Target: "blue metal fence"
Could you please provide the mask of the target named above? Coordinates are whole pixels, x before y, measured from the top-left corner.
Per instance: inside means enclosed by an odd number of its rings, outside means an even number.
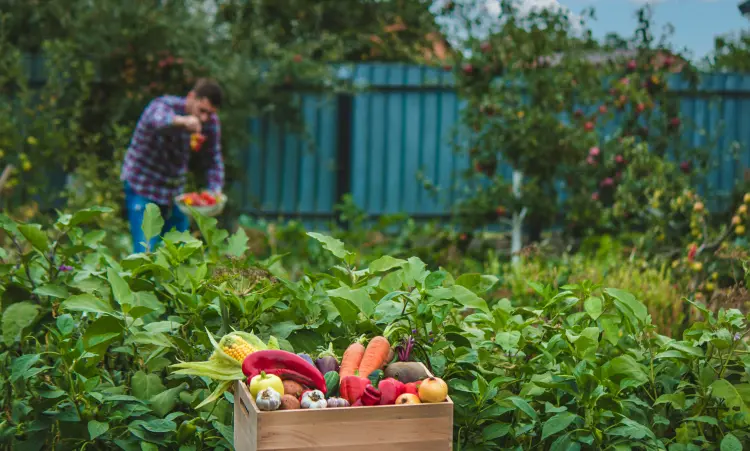
[[[304,96],[303,105],[308,128],[314,139],[314,147],[310,150],[296,137],[263,120],[255,120],[251,127],[258,141],[248,150],[246,179],[240,181],[242,211],[265,216],[283,216],[310,219],[331,217],[334,205],[344,193],[351,193],[357,205],[371,215],[403,213],[418,217],[442,217],[448,214],[450,206],[460,193],[462,178],[460,172],[468,167],[468,156],[454,152],[455,132],[461,104],[454,89],[452,75],[439,69],[391,64],[361,64],[355,66],[351,75],[356,84],[366,88],[355,94],[328,98],[314,95]],[[718,141],[712,152],[712,160],[717,166],[706,179],[705,193],[720,203],[744,175],[744,168],[750,167],[750,75],[728,74],[705,74],[697,91],[689,91],[687,83],[676,77],[670,84],[672,90],[681,97],[683,118],[706,131],[686,131],[685,139],[696,145],[705,145],[708,136],[718,135]],[[416,178],[420,173],[441,188],[435,197]],[[728,152],[734,141],[739,142],[741,155],[739,167]],[[510,167],[500,167],[504,175],[510,176]]]

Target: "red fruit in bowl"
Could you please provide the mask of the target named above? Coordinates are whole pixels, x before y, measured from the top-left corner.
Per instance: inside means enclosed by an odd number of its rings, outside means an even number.
[[[216,204],[216,198],[211,194],[207,192],[203,192],[200,196],[207,206],[212,206]]]

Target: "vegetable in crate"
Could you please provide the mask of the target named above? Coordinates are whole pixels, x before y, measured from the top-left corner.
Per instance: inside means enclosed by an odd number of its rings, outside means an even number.
[[[388,378],[379,382],[378,389],[381,394],[380,405],[390,405],[395,404],[397,398],[405,392],[405,385],[401,382],[392,378]]]
[[[416,395],[409,393],[405,393],[400,396],[397,399],[395,403],[396,405],[415,404],[421,404],[421,402],[420,398]]]
[[[249,380],[262,372],[278,376],[283,380],[292,380],[299,383],[304,386],[319,390],[325,394],[327,390],[325,380],[316,367],[306,361],[301,357],[293,353],[281,350],[265,350],[256,352],[251,354],[243,361],[242,368],[244,374]]]
[[[249,390],[252,396],[256,397],[259,392],[267,388],[272,388],[282,396],[284,395],[284,384],[278,376],[261,372],[262,373],[252,378],[249,385]]]
[[[340,388],[340,395],[352,405],[361,397],[370,381],[366,378],[354,375],[348,376],[341,379]]]
[[[321,351],[318,356],[315,362],[316,366],[320,371],[324,375],[329,372],[337,372],[339,369],[339,362],[336,355],[333,350],[333,345],[334,344],[330,343],[328,348]]]
[[[298,353],[297,355],[301,357],[306,361],[312,365],[314,366],[315,364],[312,358],[308,354],[304,353]],[[321,374],[325,374],[323,373],[321,372]]]
[[[327,404],[328,408],[336,408],[349,407],[350,403],[345,399],[337,397],[333,397],[328,399]]]
[[[430,377],[421,382],[419,386],[419,398],[424,403],[438,403],[446,400],[448,393],[448,386],[442,379],[434,377]]]
[[[247,356],[256,350],[244,339],[237,335],[231,334],[227,334],[220,340],[219,344],[224,352],[235,360],[241,363]]]
[[[378,405],[382,397],[381,392],[376,388],[369,384],[365,389],[364,393],[360,399],[364,406],[371,406]]]
[[[327,392],[329,396],[334,395],[338,395],[339,391],[339,385],[340,381],[339,374],[335,371],[329,371],[331,372],[325,373],[324,378],[326,382]]]
[[[421,380],[416,382],[412,382],[405,384],[405,393],[413,394],[414,395],[418,396],[419,392],[419,385],[421,384]]]
[[[280,410],[296,410],[301,408],[299,399],[295,396],[288,394],[284,394],[281,399],[281,405]]]
[[[339,370],[339,375],[341,380],[348,376],[353,376],[357,370],[358,370],[366,349],[363,345],[364,337],[361,337],[358,341],[350,345],[343,354]]]
[[[386,338],[382,336],[376,336],[371,340],[366,349],[358,367],[360,375],[367,378],[372,372],[380,369],[387,360],[390,352],[390,344]]]
[[[382,370],[378,369],[371,373],[368,377],[368,379],[373,386],[377,386],[381,379],[383,379],[384,374]]]
[[[259,392],[256,398],[256,404],[259,410],[264,411],[273,411],[278,410],[281,405],[281,395],[276,391],[272,388],[269,387]]]
[[[405,383],[420,381],[429,377],[429,375],[422,364],[417,362],[395,362],[386,366],[384,373],[386,378],[393,378]]]
[[[302,395],[300,403],[302,409],[321,409],[327,407],[327,401],[324,394],[318,390],[314,390],[306,392]]]
[[[284,394],[288,394],[293,396],[298,399],[307,389],[300,384],[292,380],[284,380],[283,383],[284,390]]]

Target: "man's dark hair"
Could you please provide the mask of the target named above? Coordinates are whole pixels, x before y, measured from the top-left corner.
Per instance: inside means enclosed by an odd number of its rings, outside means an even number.
[[[192,90],[198,99],[205,98],[209,100],[213,107],[220,108],[223,100],[223,90],[215,80],[203,78],[197,81]]]

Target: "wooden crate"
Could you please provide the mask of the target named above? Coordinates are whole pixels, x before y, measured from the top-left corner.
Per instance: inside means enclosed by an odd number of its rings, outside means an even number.
[[[297,451],[310,450],[333,451],[348,451],[354,449],[361,451],[445,451],[452,449],[453,415],[453,404],[449,397],[444,403],[409,405],[397,405],[263,412],[258,409],[244,381],[236,381],[235,386],[234,429],[234,443],[236,451],[265,451],[274,450]]]

